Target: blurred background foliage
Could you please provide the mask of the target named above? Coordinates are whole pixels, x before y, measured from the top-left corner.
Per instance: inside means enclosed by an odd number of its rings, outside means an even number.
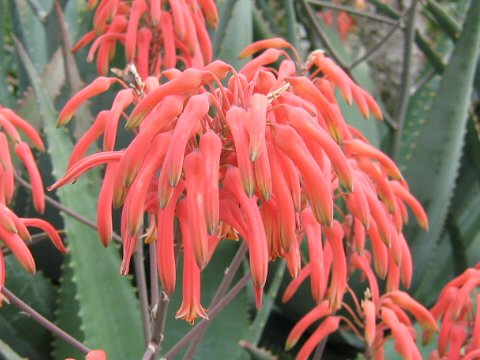
[[[407,229],[407,238],[414,257],[415,275],[411,293],[426,305],[431,305],[446,282],[480,260],[480,141],[478,49],[468,45],[479,35],[472,23],[480,21],[478,14],[467,17],[472,0],[365,0],[218,0],[220,21],[212,36],[216,57],[227,61],[238,68],[243,63],[236,58],[240,50],[253,41],[275,36],[284,37],[295,45],[304,59],[313,49],[322,49],[344,67],[353,78],[379,100],[385,115],[384,122],[364,121],[355,108],[343,105],[345,119],[364,133],[371,142],[392,156],[401,167],[414,195],[422,201],[430,217],[430,231],[422,232],[415,224]],[[48,146],[47,154],[37,154],[45,183],[50,184],[63,173],[72,144],[89,124],[109,95],[92,102],[66,131],[55,129],[56,115],[70,95],[97,76],[94,66],[86,62],[85,49],[71,56],[69,46],[90,29],[92,13],[86,11],[86,0],[62,0],[56,5],[53,0],[2,0],[0,4],[0,104],[15,109],[41,131]],[[27,275],[8,257],[8,287],[37,310],[92,348],[105,348],[112,359],[138,359],[143,350],[139,303],[134,278],[120,277],[118,273],[120,258],[118,247],[103,248],[94,229],[50,205],[44,216],[57,227],[64,228],[70,254],[63,259],[48,243],[39,242],[32,245],[39,272],[33,277]],[[287,354],[282,349],[290,328],[312,305],[307,288],[303,289],[287,304],[280,303],[281,293],[290,280],[282,264],[273,262],[264,308],[255,313],[250,288],[244,289],[210,325],[196,355],[198,359],[228,358],[237,359],[292,359],[299,345]],[[0,311],[0,359],[59,359],[83,356],[6,304]],[[92,172],[72,186],[63,188],[51,197],[90,221],[94,221],[100,172]],[[203,276],[204,289],[203,302],[209,304],[238,245],[228,242],[222,245]],[[324,355],[325,359],[361,358],[362,344],[347,332],[330,337]],[[180,303],[179,285],[167,315],[166,337],[162,349],[164,353],[192,328],[173,318]],[[33,213],[28,188],[18,187],[14,211],[25,216]],[[396,358],[391,345],[386,355],[388,359]],[[129,134],[124,132],[122,139],[127,143]],[[359,292],[365,287],[357,280]]]

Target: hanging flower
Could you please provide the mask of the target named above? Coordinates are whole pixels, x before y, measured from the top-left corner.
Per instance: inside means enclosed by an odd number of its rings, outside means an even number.
[[[45,197],[43,183],[33,155],[29,145],[22,140],[19,130],[23,132],[36,148],[40,151],[44,151],[44,146],[40,136],[28,122],[17,115],[10,109],[0,106],[0,124],[1,128],[0,135],[0,243],[7,247],[27,271],[35,273],[35,262],[26,244],[31,240],[30,234],[26,227],[35,227],[44,231],[59,251],[66,253],[66,250],[58,234],[50,224],[42,219],[18,217],[8,206],[14,194],[14,164],[11,157],[11,147],[15,154],[25,166],[31,182],[33,203],[35,210],[42,214],[45,208]],[[6,274],[4,256],[0,249],[0,289],[4,286]]]
[[[431,359],[474,359],[480,357],[480,295],[478,295],[478,291],[480,284],[480,263],[474,268],[470,268],[466,270],[460,275],[451,281],[442,289],[437,302],[431,311],[435,318],[441,322],[441,327],[438,340],[438,348],[432,355]]]
[[[339,89],[348,103],[355,103],[365,118],[372,114],[381,119],[381,111],[371,96],[357,85],[329,58],[319,51],[312,53],[305,65],[301,64],[295,51],[283,39],[272,39],[255,43],[245,49],[241,57],[262,52],[237,72],[225,62],[217,61],[200,68],[164,71],[161,78],[149,77],[131,90],[119,79],[96,80],[69,101],[60,115],[59,124],[63,125],[82,101],[99,93],[96,83],[121,83],[124,89],[119,92],[110,110],[100,112],[92,126],[79,141],[72,154],[66,175],[49,188],[54,189],[74,180],[91,167],[106,163],[107,169],[100,196],[98,223],[104,245],[111,240],[111,207],[123,207],[121,229],[124,253],[121,273],[127,273],[136,241],[142,237],[144,214],[149,213],[148,238],[157,240],[159,276],[168,294],[175,288],[175,268],[174,243],[182,243],[173,230],[174,218],[180,219],[185,256],[184,276],[196,283],[194,288],[184,292],[184,304],[177,315],[192,323],[196,315],[207,316],[199,302],[200,271],[206,267],[219,241],[238,233],[247,244],[257,307],[261,307],[269,259],[284,257],[293,276],[304,279],[307,271],[312,276],[312,294],[318,304],[328,299],[330,312],[340,307],[347,289],[348,263],[345,245],[353,236],[344,225],[349,222],[371,237],[375,270],[380,277],[388,276],[389,290],[398,289],[400,279],[409,285],[411,274],[411,257],[400,229],[407,218],[406,205],[411,206],[423,227],[428,226],[425,214],[418,202],[409,192],[400,172],[392,160],[371,145],[360,133],[345,122],[334,95],[335,89]],[[135,138],[124,150],[112,151],[118,121],[131,103],[134,107],[127,115],[126,129],[135,129]],[[306,233],[309,242],[310,264],[301,270],[299,244]],[[104,152],[84,157],[90,144],[103,135]],[[355,252],[369,260],[364,238],[356,234]],[[338,325],[332,324],[327,328],[333,331]],[[122,111],[115,111],[120,102]],[[132,96],[119,95],[128,91]],[[327,241],[322,245],[322,233]]]
[[[110,63],[115,56],[116,47],[118,43],[122,44],[125,50],[126,65],[133,64],[137,67],[140,76],[144,79],[150,75],[159,75],[161,70],[165,68],[174,68],[180,64],[187,66],[202,67],[212,60],[212,46],[207,30],[207,24],[212,27],[216,27],[218,15],[214,0],[189,1],[183,0],[171,0],[167,1],[149,0],[120,1],[115,0],[102,0],[98,1],[89,1],[89,9],[96,8],[93,20],[93,30],[84,35],[73,48],[73,52],[92,42],[88,55],[87,60],[92,62],[96,54],[97,62],[97,70],[100,75],[107,75]]]

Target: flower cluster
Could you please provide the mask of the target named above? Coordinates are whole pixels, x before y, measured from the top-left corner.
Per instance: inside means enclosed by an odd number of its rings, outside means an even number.
[[[333,28],[336,24],[340,38],[345,41],[348,35],[355,30],[355,24],[354,19],[345,12],[341,11],[337,14],[332,10],[324,10],[318,15],[322,18],[326,25]]]
[[[378,287],[373,290],[373,299],[371,293],[367,292],[367,297],[360,304],[352,291],[355,307],[355,313],[347,304],[342,305],[352,316],[353,321],[342,315],[335,315],[327,299],[317,305],[296,324],[287,339],[286,348],[289,349],[294,346],[309,326],[320,319],[325,318],[305,343],[297,356],[298,360],[307,359],[319,342],[329,334],[337,330],[341,321],[345,323],[359,338],[365,341],[366,354],[377,359],[384,359],[383,344],[386,339],[385,333],[391,333],[394,339],[396,349],[404,358],[421,359],[421,355],[415,343],[416,332],[407,314],[411,313],[420,324],[427,335],[437,331],[437,324],[429,311],[404,292],[400,291],[389,292],[378,298]]]
[[[411,208],[422,226],[428,227],[426,216],[418,201],[412,196],[393,161],[371,145],[360,133],[345,122],[334,95],[335,89],[339,89],[348,103],[354,102],[365,118],[372,114],[381,119],[381,111],[370,95],[358,86],[330,59],[321,52],[313,52],[303,68],[291,46],[280,38],[256,42],[241,53],[244,57],[265,50],[237,72],[224,62],[216,61],[204,67],[163,71],[164,83],[151,76],[134,88],[129,88],[116,78],[100,77],[69,101],[60,114],[58,124],[66,124],[83,101],[104,91],[117,82],[123,85],[109,110],[100,112],[92,126],[78,142],[71,156],[66,175],[50,188],[56,188],[74,180],[91,167],[108,163],[98,205],[98,226],[103,243],[108,245],[112,232],[111,210],[123,205],[121,229],[124,255],[121,272],[127,273],[136,242],[143,237],[147,242],[156,241],[159,276],[167,295],[174,291],[176,279],[175,244],[183,243],[184,261],[183,303],[176,316],[192,323],[197,316],[208,317],[201,303],[201,271],[208,263],[219,241],[240,236],[247,242],[257,307],[261,306],[269,259],[284,258],[296,283],[310,274],[313,299],[320,305],[327,301],[330,314],[342,306],[344,294],[348,289],[348,263],[367,274],[373,294],[371,313],[382,318],[386,325],[370,334],[382,334],[384,327],[393,328],[400,315],[389,310],[396,306],[394,294],[380,299],[371,261],[378,276],[387,280],[389,291],[397,290],[401,280],[406,287],[410,284],[412,271],[411,256],[401,229],[408,217],[407,206]],[[122,114],[132,103],[134,108],[127,116],[126,128],[136,130],[136,136],[126,149],[114,151],[115,135]],[[104,151],[84,157],[90,144],[103,135]],[[302,269],[300,243],[306,234],[310,263]],[[338,317],[332,316],[329,321],[330,330],[338,326]],[[173,231],[175,217],[179,221],[181,237]],[[145,234],[143,224],[145,212],[149,220]],[[366,246],[367,233],[371,247]],[[278,69],[270,65],[279,62]]]
[[[162,68],[174,68],[179,64],[186,66],[202,67],[212,60],[212,46],[207,31],[206,22],[212,27],[216,27],[218,14],[213,0],[194,1],[178,0],[169,1],[149,0],[120,1],[116,0],[89,0],[89,9],[95,9],[93,24],[93,30],[84,35],[77,43],[73,49],[75,51],[93,41],[88,54],[87,60],[91,62],[97,53],[97,70],[100,75],[107,75],[109,68],[110,62],[114,57],[117,43],[121,43],[125,49],[125,57],[127,64],[135,64],[143,80],[150,75],[159,75]]]
[[[29,145],[22,140],[19,130],[23,132],[35,147],[40,151],[44,151],[44,145],[39,135],[31,125],[10,109],[0,106],[0,125],[2,129],[0,134],[0,239],[3,245],[9,249],[27,271],[35,273],[35,262],[26,244],[31,238],[27,228],[32,227],[41,229],[50,237],[54,245],[62,252],[67,252],[58,234],[50,224],[42,219],[32,218],[19,218],[8,206],[14,194],[15,170],[11,155],[11,146],[15,154],[25,166],[29,175],[32,188],[33,204],[36,212],[43,213],[45,206],[45,198],[42,180]],[[0,289],[4,286],[6,273],[3,253],[0,249]]]
[[[480,296],[477,291],[480,285],[480,263],[474,268],[468,269],[462,274],[448,283],[443,289],[439,297],[438,301],[430,312],[441,322],[441,328],[438,341],[438,349],[431,356],[432,359],[476,359],[480,357]]]

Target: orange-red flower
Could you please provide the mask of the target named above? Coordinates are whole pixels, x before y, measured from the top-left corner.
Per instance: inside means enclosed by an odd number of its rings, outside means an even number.
[[[207,25],[216,28],[218,16],[216,5],[213,0],[200,0],[196,1],[178,0],[161,1],[157,0],[137,0],[131,1],[101,0],[91,4],[90,8],[95,10],[93,25],[93,30],[84,35],[72,49],[76,51],[89,43],[93,42],[88,55],[88,61],[92,61],[96,53],[97,61],[97,70],[100,75],[107,75],[111,59],[114,57],[117,44],[123,45],[125,52],[126,65],[135,64],[141,78],[145,79],[150,75],[159,75],[161,70],[165,68],[173,68],[180,64],[187,66],[202,67],[212,61],[212,45],[206,29]]]
[[[121,233],[124,243],[124,273],[137,240],[144,232],[150,241],[157,240],[160,279],[168,293],[174,292],[175,279],[174,247],[187,237],[184,264],[184,277],[200,282],[199,272],[207,265],[219,240],[241,236],[247,244],[257,307],[260,307],[270,259],[284,258],[297,284],[310,275],[313,295],[317,303],[328,301],[330,311],[340,308],[348,288],[349,271],[352,264],[368,278],[376,308],[380,297],[371,263],[378,276],[387,279],[389,289],[397,291],[400,283],[409,284],[411,277],[411,258],[401,231],[406,218],[405,203],[412,208],[422,225],[426,225],[426,219],[418,203],[409,192],[398,169],[392,160],[368,143],[360,133],[346,124],[332,91],[338,86],[348,102],[354,102],[366,117],[370,112],[381,118],[380,110],[371,97],[322,53],[314,52],[304,67],[290,57],[284,48],[292,48],[283,39],[273,39],[251,44],[242,55],[262,52],[237,72],[230,66],[220,61],[196,68],[163,71],[163,77],[148,77],[131,92],[122,89],[109,111],[100,112],[91,129],[74,150],[67,174],[53,186],[59,186],[74,179],[90,167],[108,162],[108,169],[101,195],[103,209],[123,206]],[[115,148],[115,138],[110,135],[118,125],[120,112],[126,113],[126,129],[134,129],[135,137],[126,149],[102,152],[82,158],[93,141],[103,134],[107,150]],[[198,288],[184,282],[184,304],[178,315],[191,322],[197,314],[206,315],[200,304]],[[178,36],[188,37],[188,25],[180,2],[170,8]],[[307,234],[310,263],[301,270],[300,241]],[[104,243],[110,236],[111,222],[102,215],[101,220]],[[338,328],[338,320],[329,320],[325,329],[316,333],[316,338]],[[175,218],[184,223],[181,238],[172,232]],[[157,9],[138,6],[143,16],[157,17]],[[142,220],[146,212],[153,221],[148,230],[143,229]],[[74,109],[78,103],[72,100],[66,107]],[[368,330],[368,342],[372,345],[372,330]],[[97,10],[107,11],[102,1]],[[110,84],[121,79],[101,80]],[[179,203],[184,209],[180,220]],[[274,69],[272,62],[281,63]]]
[[[480,354],[480,297],[477,292],[480,287],[480,264],[477,264],[476,268],[470,268],[447,284],[440,294],[437,302],[431,311],[434,317],[441,322],[437,351],[432,354],[432,359],[459,359],[461,355],[465,359],[473,359]]]
[[[25,166],[30,179],[34,207],[37,212],[43,213],[45,206],[45,199],[43,183],[32,152],[29,145],[22,140],[19,130],[23,132],[38,150],[43,151],[44,147],[41,137],[31,125],[11,110],[0,106],[0,124],[2,128],[0,132],[0,244],[8,248],[27,271],[34,273],[36,268],[34,260],[27,245],[31,238],[27,227],[34,227],[43,230],[60,252],[67,252],[58,234],[52,226],[44,220],[33,218],[19,218],[8,206],[14,192],[14,163],[11,157],[12,146],[15,154]],[[5,283],[6,276],[4,259],[2,249],[0,249],[0,289]],[[0,296],[0,305],[3,298]]]

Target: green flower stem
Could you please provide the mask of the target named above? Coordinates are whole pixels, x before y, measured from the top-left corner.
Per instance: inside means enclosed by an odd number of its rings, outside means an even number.
[[[1,292],[8,298],[9,302],[20,310],[43,327],[49,331],[54,335],[65,341],[73,347],[86,354],[92,350],[70,335],[53,323],[44,317],[32,308],[27,304],[17,297],[5,287],[2,287]]]
[[[233,300],[248,283],[251,277],[251,273],[249,272],[239,280],[235,286],[219,301],[217,303],[208,313],[209,318],[208,320],[204,319],[196,326],[191,330],[170,349],[162,358],[162,360],[173,360],[176,355],[189,344],[191,340],[208,325],[229,303]]]

